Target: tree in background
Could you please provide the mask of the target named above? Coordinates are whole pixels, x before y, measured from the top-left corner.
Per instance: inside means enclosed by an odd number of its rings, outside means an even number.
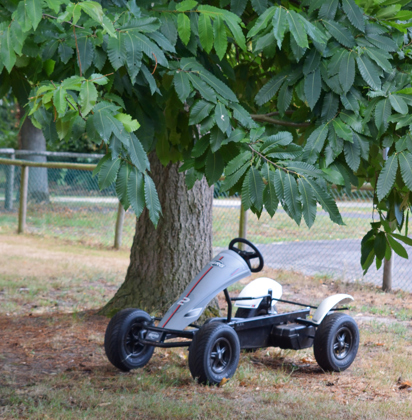
[[[10,86],[17,97],[25,95],[26,109],[34,125],[42,129],[47,139],[61,141],[86,135],[88,140],[107,149],[96,170],[101,189],[115,182],[118,196],[125,208],[131,207],[139,219],[126,281],[106,309],[106,313],[130,305],[151,309],[164,309],[211,255],[211,218],[199,221],[204,207],[208,216],[211,194],[204,181],[211,186],[224,174],[223,190],[241,193],[243,206],[259,215],[265,209],[272,217],[280,205],[295,222],[313,226],[318,202],[335,223],[343,224],[339,211],[327,188],[333,183],[348,191],[369,181],[375,189],[374,203],[379,219],[362,241],[362,265],[366,271],[376,257],[377,266],[394,251],[403,256],[407,253],[398,240],[411,244],[406,235],[412,185],[409,107],[412,103],[409,19],[412,13],[407,1],[376,1],[330,0],[270,2],[266,0],[212,1],[129,1],[117,0],[70,2],[66,0],[8,0],[0,6],[0,62],[2,86]],[[382,148],[390,148],[386,163],[382,156]],[[394,233],[406,225],[405,235]]]

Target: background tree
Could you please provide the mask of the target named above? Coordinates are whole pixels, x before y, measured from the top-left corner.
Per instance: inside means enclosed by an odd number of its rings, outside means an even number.
[[[411,242],[406,236],[393,233],[407,222],[412,175],[406,168],[412,161],[409,131],[410,79],[409,20],[412,16],[408,1],[375,1],[331,0],[276,2],[252,0],[200,2],[189,0],[180,2],[152,1],[126,2],[122,0],[70,2],[66,0],[9,0],[0,6],[0,53],[1,83],[15,90],[21,85],[30,86],[27,111],[34,125],[42,128],[46,138],[64,140],[86,134],[88,140],[105,146],[106,154],[96,169],[101,189],[115,182],[118,196],[125,208],[132,207],[137,217],[144,217],[156,226],[162,218],[162,209],[153,178],[159,186],[178,166],[194,196],[186,200],[185,207],[196,206],[198,195],[210,194],[199,181],[204,177],[211,186],[224,174],[223,190],[241,193],[243,206],[259,215],[265,208],[272,217],[279,205],[300,225],[302,218],[309,227],[315,222],[318,202],[336,223],[342,223],[338,209],[327,189],[333,183],[347,189],[369,182],[376,188],[375,204],[380,220],[364,238],[362,246],[362,263],[366,271],[376,256],[377,267],[393,251],[403,255],[405,250],[398,241]],[[107,310],[118,309],[126,302],[149,309],[163,307],[170,299],[165,292],[159,293],[159,280],[154,281],[159,265],[149,264],[158,255],[183,255],[191,244],[199,245],[202,237],[210,235],[211,225],[193,223],[191,231],[185,231],[183,240],[177,227],[150,231],[151,243],[139,247],[141,237],[135,236],[130,269],[124,286]],[[164,278],[165,287],[178,292],[190,279],[198,267],[187,257],[187,268]],[[164,201],[174,200],[173,206],[184,206],[174,188],[165,187]],[[152,292],[144,297],[132,285],[137,274],[143,277],[136,282]],[[133,266],[139,254],[146,263],[144,272]],[[389,146],[389,159],[385,164],[381,151]],[[210,255],[210,251],[198,250],[206,261]],[[156,158],[169,168],[163,170],[156,162]],[[174,251],[163,253],[165,245]],[[168,240],[174,237],[176,249]],[[188,208],[187,214],[198,215]]]

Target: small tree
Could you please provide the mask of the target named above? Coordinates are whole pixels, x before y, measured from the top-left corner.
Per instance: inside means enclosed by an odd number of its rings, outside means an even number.
[[[309,228],[315,222],[317,202],[339,224],[343,223],[337,207],[328,190],[329,185],[335,184],[347,189],[370,181],[376,190],[375,204],[380,220],[365,237],[362,244],[362,265],[366,271],[376,256],[377,266],[394,251],[402,255],[405,251],[399,241],[410,242],[407,236],[394,233],[407,219],[412,176],[407,169],[412,161],[408,113],[412,100],[410,93],[409,23],[412,13],[406,1],[383,1],[323,0],[275,3],[265,0],[167,2],[163,0],[135,1],[114,0],[70,2],[66,0],[28,0],[19,2],[10,0],[0,9],[0,66],[4,66],[0,81],[21,95],[29,90],[27,111],[35,125],[42,128],[48,139],[66,139],[86,132],[88,139],[106,147],[106,154],[96,169],[101,189],[115,182],[118,196],[125,208],[131,207],[138,218],[144,212],[156,226],[162,213],[147,154],[155,153],[162,164],[179,164],[189,189],[205,176],[211,186],[224,174],[223,190],[241,193],[243,206],[259,215],[265,208],[272,217],[280,204],[299,225],[303,219]],[[390,146],[388,162],[384,163],[381,150]],[[165,284],[175,281],[168,277]]]

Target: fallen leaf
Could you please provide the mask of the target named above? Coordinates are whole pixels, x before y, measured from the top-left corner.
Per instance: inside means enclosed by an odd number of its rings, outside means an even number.
[[[220,381],[219,386],[220,387],[221,387],[225,385],[229,380],[228,378],[224,378]]]
[[[399,388],[401,390],[403,389],[412,387],[412,383],[408,381],[403,381],[405,382],[401,382]]]

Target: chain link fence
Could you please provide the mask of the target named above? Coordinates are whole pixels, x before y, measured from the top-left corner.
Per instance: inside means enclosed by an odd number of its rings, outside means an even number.
[[[373,220],[372,205],[373,192],[367,190],[355,191],[348,195],[332,190],[346,226],[339,226],[331,222],[328,215],[319,207],[316,222],[310,230],[303,224],[298,227],[280,207],[272,220],[265,211],[259,218],[247,211],[247,238],[258,246],[264,256],[267,265],[274,268],[298,271],[310,275],[327,275],[347,281],[364,281],[382,285],[382,268],[378,271],[372,266],[364,278],[360,264],[360,242]],[[57,237],[67,240],[94,246],[114,246],[116,220],[118,216],[118,202],[113,186],[102,191],[98,187],[97,178],[93,178],[90,170],[29,168],[26,232],[49,237]],[[213,211],[213,244],[216,251],[227,247],[231,239],[238,236],[241,210],[240,198],[221,196],[216,188]],[[13,232],[17,230],[21,168],[7,165],[0,165],[0,230]],[[412,291],[412,283],[409,279],[412,263],[395,255],[392,288]],[[46,157],[49,162],[98,163],[99,155],[82,155],[53,153]],[[124,216],[122,242],[122,247],[131,248],[135,227],[135,218],[133,212],[127,211]],[[6,155],[0,152],[0,157],[10,157],[10,153]]]

